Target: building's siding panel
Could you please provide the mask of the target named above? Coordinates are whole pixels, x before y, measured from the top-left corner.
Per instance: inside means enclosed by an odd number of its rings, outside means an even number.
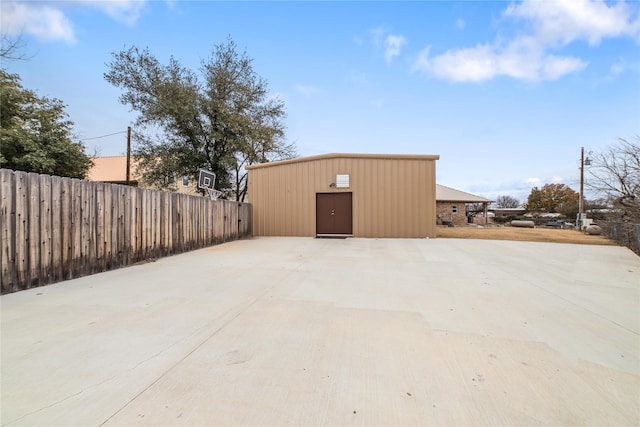
[[[254,236],[315,236],[315,194],[321,192],[353,192],[353,235],[357,237],[433,237],[435,233],[435,159],[411,158],[396,158],[320,157],[309,161],[287,162],[271,166],[252,168],[249,172],[249,189],[254,215]],[[350,188],[338,189],[329,186],[335,181],[336,174],[350,174]]]

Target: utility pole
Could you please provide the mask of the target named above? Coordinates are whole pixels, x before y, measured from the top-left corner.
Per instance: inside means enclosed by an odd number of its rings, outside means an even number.
[[[584,147],[581,147],[580,171],[580,179],[579,202],[579,214],[580,228],[582,224],[584,206],[583,196],[584,186]]]
[[[131,148],[131,128],[132,127],[128,126],[127,133],[127,147],[126,168],[126,185],[129,186],[130,184],[130,170]]]
[[[581,147],[580,172],[580,180],[579,203],[579,209],[577,225],[578,225],[580,230],[582,229],[583,222],[586,216],[584,213],[584,169],[585,165],[590,165],[592,160],[587,157],[585,160],[584,153],[584,147]]]

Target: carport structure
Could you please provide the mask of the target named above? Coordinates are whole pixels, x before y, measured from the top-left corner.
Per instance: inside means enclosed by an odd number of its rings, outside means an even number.
[[[63,425],[121,426],[266,425],[639,425],[640,419],[640,258],[623,247],[451,239],[325,239],[272,237],[237,241],[132,267],[2,296],[1,420],[2,426]]]

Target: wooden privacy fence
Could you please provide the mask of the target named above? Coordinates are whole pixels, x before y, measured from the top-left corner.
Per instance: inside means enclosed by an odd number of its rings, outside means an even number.
[[[0,221],[2,246],[0,251],[1,279],[0,285],[3,294],[126,266],[142,261],[196,249],[251,235],[251,205],[223,200],[214,201],[204,197],[117,185],[0,169],[1,177],[1,190]]]

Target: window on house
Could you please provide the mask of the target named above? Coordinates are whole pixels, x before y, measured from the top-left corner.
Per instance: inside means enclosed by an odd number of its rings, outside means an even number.
[[[452,205],[452,213],[457,213],[458,209],[457,205]]]
[[[167,180],[168,184],[174,184],[175,182],[175,178],[173,174],[171,174],[167,176]]]
[[[188,187],[189,181],[189,177],[187,176],[183,176],[182,179],[182,185],[186,187],[187,185]]]

